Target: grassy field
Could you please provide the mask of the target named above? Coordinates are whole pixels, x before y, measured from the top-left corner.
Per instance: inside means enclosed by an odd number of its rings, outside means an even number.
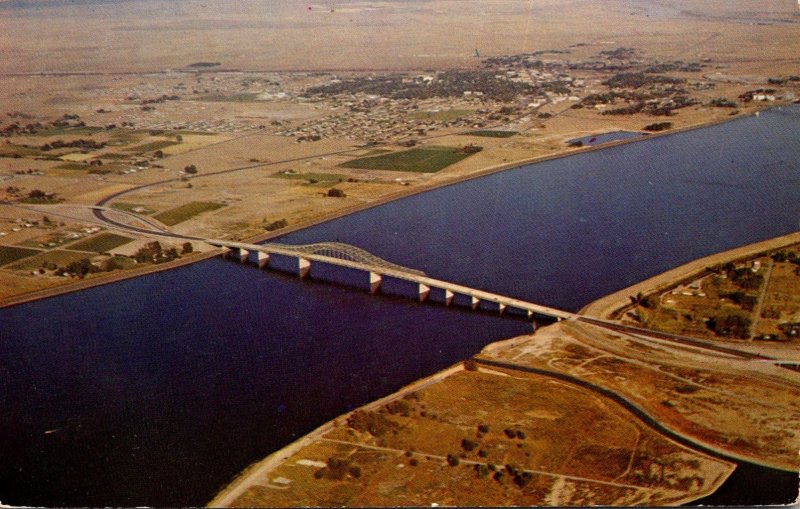
[[[70,249],[93,252],[102,253],[131,242],[133,239],[111,233],[105,232],[97,235],[91,238],[83,240],[69,246]]]
[[[216,210],[223,207],[223,204],[208,202],[192,202],[157,214],[153,217],[168,226],[172,226],[187,220],[195,216],[204,212]]]
[[[139,214],[153,214],[154,210],[144,206],[137,204],[130,203],[124,202],[116,202],[111,205],[112,208],[128,212]]]
[[[107,130],[103,127],[83,126],[85,127],[51,127],[37,131],[36,136],[48,137],[51,136],[71,135],[82,136],[89,136],[96,133]]]
[[[181,142],[170,140],[160,140],[131,147],[124,150],[131,152],[139,153],[152,152],[173,146],[178,144]]]
[[[130,159],[132,156],[129,154],[109,153],[108,153],[98,156],[103,159],[121,160],[126,159]]]
[[[429,111],[418,111],[411,114],[410,117],[415,119],[424,120],[442,121],[445,122],[454,120],[471,115],[474,110],[460,109],[449,109],[451,110]]]
[[[2,144],[0,147],[0,157],[31,157],[36,156],[41,154],[41,151],[35,148],[25,147],[13,144]]]
[[[74,162],[66,162],[55,167],[56,169],[73,170],[85,170],[89,169],[89,165],[84,163]]]
[[[40,252],[37,250],[6,246],[0,246],[0,266],[28,257],[32,256]]]
[[[440,147],[432,146],[423,148],[417,148],[402,152],[398,152],[371,157],[358,158],[341,164],[341,167],[378,170],[434,173],[465,158],[470,155],[457,148],[451,147]]]
[[[505,138],[509,138],[519,133],[516,131],[492,130],[477,130],[464,133],[467,135],[484,137]]]

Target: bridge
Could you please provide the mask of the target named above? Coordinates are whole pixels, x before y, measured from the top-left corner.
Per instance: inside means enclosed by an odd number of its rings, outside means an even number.
[[[530,319],[535,314],[552,318],[557,320],[578,318],[578,315],[557,309],[429,277],[424,272],[404,267],[384,260],[362,249],[344,243],[323,243],[304,245],[288,245],[269,243],[261,245],[222,240],[204,240],[208,244],[225,249],[224,256],[232,256],[242,262],[250,262],[261,268],[267,267],[272,254],[295,258],[297,273],[301,279],[309,276],[313,262],[324,263],[358,270],[367,274],[371,293],[378,293],[385,277],[411,282],[417,286],[419,302],[427,301],[432,289],[444,290],[444,305],[451,306],[457,294],[470,298],[472,310],[477,309],[483,301],[497,304],[500,315],[510,308],[525,312]]]
[[[244,263],[251,263],[265,269],[272,254],[295,258],[297,275],[302,279],[310,275],[312,263],[322,263],[355,269],[367,274],[371,294],[379,292],[384,278],[392,278],[413,283],[417,288],[419,302],[425,302],[433,289],[444,290],[444,305],[451,306],[457,294],[468,297],[474,311],[484,302],[496,304],[501,315],[510,309],[524,312],[530,320],[536,315],[558,320],[575,320],[626,334],[662,340],[688,347],[728,357],[776,363],[775,358],[694,338],[651,330],[624,324],[610,320],[585,316],[538,304],[429,277],[424,272],[388,262],[360,248],[343,243],[329,242],[304,245],[289,245],[272,243],[262,244],[253,244],[223,240],[204,239],[206,243],[223,249],[223,256],[235,258]],[[797,370],[798,360],[785,360],[775,365]]]

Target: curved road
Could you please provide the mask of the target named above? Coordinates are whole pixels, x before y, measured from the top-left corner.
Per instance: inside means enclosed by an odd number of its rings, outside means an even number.
[[[722,452],[692,438],[681,434],[666,427],[651,416],[643,409],[623,396],[613,391],[567,374],[552,371],[482,358],[474,357],[475,362],[482,365],[524,372],[555,378],[566,383],[592,391],[616,402],[632,413],[643,422],[657,432],[683,445],[720,459],[737,463],[744,462],[753,463],[752,458],[740,457],[727,452]],[[796,472],[794,471],[770,466],[769,468],[786,472]]]

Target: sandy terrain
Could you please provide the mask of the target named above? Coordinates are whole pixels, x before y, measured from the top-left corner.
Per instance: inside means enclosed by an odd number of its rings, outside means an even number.
[[[252,467],[211,502],[210,506],[287,506],[302,505],[367,506],[427,505],[433,502],[443,505],[639,505],[677,504],[696,499],[714,490],[730,473],[730,464],[693,452],[655,434],[616,405],[579,388],[542,377],[502,370],[481,368],[476,371],[451,369],[416,383],[387,398],[339,418]],[[359,416],[370,416],[378,424],[366,431],[353,421]],[[330,458],[344,462],[350,470],[337,475]]]

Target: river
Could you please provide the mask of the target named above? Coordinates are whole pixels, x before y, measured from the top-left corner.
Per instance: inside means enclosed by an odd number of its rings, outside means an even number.
[[[369,296],[365,290],[315,282],[213,259],[178,269],[0,310],[0,501],[11,504],[48,505],[202,505],[246,465],[261,458],[331,418],[476,353],[488,343],[530,331],[528,323],[389,296]],[[800,229],[800,107],[785,107],[712,127],[645,140],[509,170],[399,200],[284,236],[278,243],[339,241],[357,245],[393,262],[426,271],[430,276],[574,311],[594,299],[701,256]],[[777,471],[760,469],[782,489],[764,490],[754,502],[738,496],[743,503],[787,502],[792,490]],[[734,492],[740,484],[727,483],[719,496]]]

